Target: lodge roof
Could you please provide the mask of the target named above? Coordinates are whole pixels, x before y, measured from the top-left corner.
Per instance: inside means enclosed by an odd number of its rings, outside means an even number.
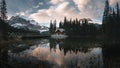
[[[62,28],[58,28],[58,30],[57,28],[55,32],[60,31],[60,32],[64,32],[66,30]]]

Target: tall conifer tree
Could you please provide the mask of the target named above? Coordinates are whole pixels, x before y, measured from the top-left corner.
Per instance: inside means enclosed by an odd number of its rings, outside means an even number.
[[[6,16],[7,12],[7,8],[6,10],[7,5],[6,7],[6,1],[5,0],[1,0],[0,9],[1,19],[5,21],[7,20],[7,14]]]
[[[117,1],[116,7],[117,11],[117,15],[119,18],[120,12],[119,5]]]

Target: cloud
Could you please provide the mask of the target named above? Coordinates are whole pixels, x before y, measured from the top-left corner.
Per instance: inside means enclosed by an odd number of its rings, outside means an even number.
[[[74,17],[75,18],[79,15],[73,10],[75,10],[74,7],[70,7],[69,4],[69,2],[63,2],[57,6],[52,6],[48,9],[41,9],[36,13],[31,14],[29,17],[37,21],[38,22],[43,22],[41,23],[45,22],[49,22],[51,20],[55,20],[56,19],[58,21],[63,20],[63,19],[65,16],[69,18],[73,18]]]
[[[16,13],[16,15],[19,15],[24,16],[25,14],[25,12],[18,12],[20,13]]]
[[[85,0],[87,1],[81,0],[73,0],[74,2],[77,6],[79,10],[82,15],[86,16],[86,15],[91,18],[100,17],[100,14],[101,16],[104,8],[104,0],[98,0],[100,1],[92,0]]]
[[[100,4],[104,2],[99,1],[97,2],[94,0],[95,2],[95,4],[91,3],[93,2],[89,0],[83,1],[85,0],[73,0],[73,1],[71,0],[71,2],[72,2],[76,5],[78,10],[80,11],[78,12],[76,12],[76,10],[75,6],[71,6],[70,0],[62,1],[58,4],[55,4],[57,3],[59,3],[57,2],[61,0],[52,0],[49,2],[53,1],[51,2],[56,2],[52,4],[54,4],[55,5],[51,5],[48,9],[39,9],[38,12],[31,14],[29,17],[37,21],[38,22],[47,23],[51,20],[55,20],[55,19],[59,22],[61,19],[62,21],[65,16],[69,19],[71,18],[73,19],[80,18],[78,19],[83,18],[98,18],[102,16],[101,14],[104,12],[102,11],[104,6],[104,4]],[[96,5],[98,6],[95,6]]]
[[[38,8],[45,3],[41,2],[39,2],[38,5],[37,5],[32,8]]]
[[[13,15],[17,15],[24,17],[28,17],[32,10],[33,9],[31,9],[24,11],[17,12]],[[8,16],[11,17],[12,15]]]
[[[50,3],[53,4],[58,4],[59,2],[59,0],[51,0]]]
[[[111,5],[115,5],[117,2],[120,3],[120,0],[109,0],[110,4]]]
[[[36,13],[31,14],[30,17],[31,18],[37,21],[38,22],[44,22],[50,20],[50,18],[47,12],[47,10],[43,9],[41,10],[40,10]]]
[[[64,2],[66,0],[50,0],[50,3],[55,5],[61,3],[59,2]]]
[[[16,1],[18,0],[12,0],[16,3],[13,4],[11,1],[7,0],[9,10],[8,8],[8,13],[9,11],[8,15],[12,16],[10,15],[17,15],[17,14],[19,15],[26,16],[26,18],[29,17],[31,19],[33,19],[37,21],[37,22],[44,23],[49,23],[50,20],[55,20],[55,19],[59,22],[61,19],[62,21],[65,16],[69,19],[72,18],[72,19],[79,18],[79,19],[82,18],[90,18],[96,20],[94,19],[98,19],[94,22],[98,21],[101,22],[102,16],[104,10],[105,2],[107,0],[26,0],[22,1],[24,0]],[[120,0],[108,0],[110,1],[110,5],[115,5],[117,1],[118,2],[120,3]]]
[[[83,0],[73,0],[73,2],[77,5],[78,9],[82,11],[83,10],[84,10],[86,5],[87,5],[90,0],[85,0],[87,1]]]

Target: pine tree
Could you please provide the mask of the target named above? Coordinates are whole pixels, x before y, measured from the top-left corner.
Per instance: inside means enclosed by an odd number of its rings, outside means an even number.
[[[7,8],[6,3],[6,1],[4,0],[2,0],[0,6],[0,8],[1,12],[0,10],[1,18],[2,20],[6,21],[7,19],[7,14],[6,16],[7,12],[6,6]]]
[[[107,28],[107,26],[109,19],[108,18],[110,11],[109,12],[110,9],[109,2],[110,1],[106,0],[105,5],[103,16],[102,26],[103,32],[103,33],[107,33],[107,29],[106,31]]]
[[[103,24],[106,23],[108,15],[109,15],[109,2],[110,1],[106,0],[105,5],[103,17],[103,23],[102,21]]]
[[[52,33],[53,28],[52,19],[50,22],[50,29],[49,30],[52,35],[53,31]]]
[[[53,29],[55,33],[56,27],[57,29],[56,25],[57,21],[55,20],[54,19]]]
[[[67,19],[68,18],[64,17],[64,25],[63,26],[66,31],[67,28],[67,23],[68,25],[67,20]]]
[[[59,27],[59,28],[63,28],[63,25],[61,21],[60,20]]]
[[[119,5],[117,1],[116,7],[117,11],[117,17],[119,17],[120,13]]]
[[[67,18],[65,16],[64,21],[66,24],[67,22]]]
[[[1,20],[3,20],[5,24],[3,25],[3,29],[4,39],[7,40],[8,38],[8,27],[6,21],[7,23],[6,19],[7,21],[7,14],[6,16],[7,12],[6,6],[7,8],[6,3],[6,1],[5,0],[1,0],[0,5],[0,14]]]

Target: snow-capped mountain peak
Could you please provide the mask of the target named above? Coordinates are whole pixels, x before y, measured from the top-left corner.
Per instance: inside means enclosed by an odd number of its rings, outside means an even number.
[[[40,26],[39,23],[33,20],[27,20],[19,16],[13,16],[13,18],[12,16],[8,22],[9,24],[10,25],[16,28],[29,30],[36,31],[40,31],[41,33],[41,30],[45,30],[48,31],[49,29],[49,28],[44,26]]]

